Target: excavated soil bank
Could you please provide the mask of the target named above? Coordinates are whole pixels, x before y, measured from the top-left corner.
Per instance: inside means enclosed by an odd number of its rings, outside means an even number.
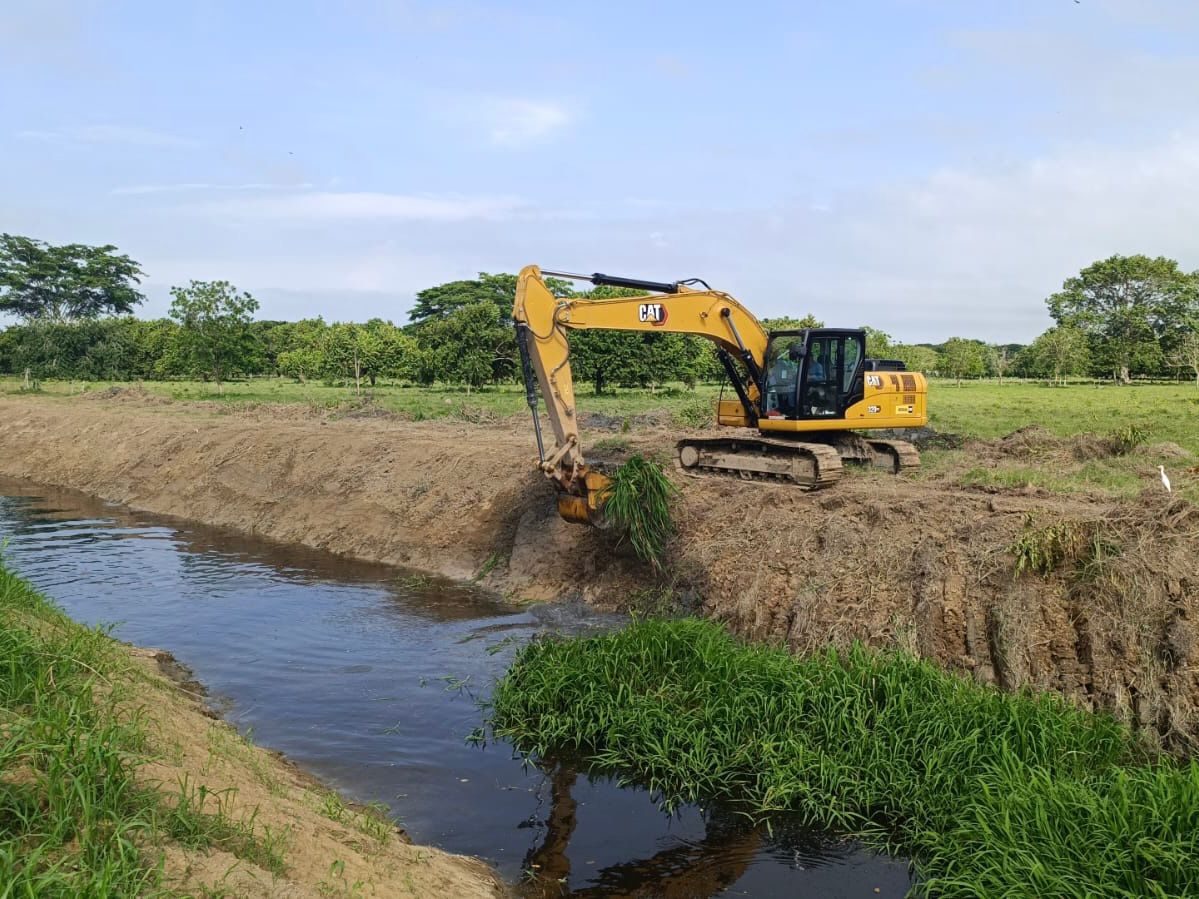
[[[123,394],[98,400],[0,399],[0,473],[82,490],[143,510],[189,518],[363,558],[471,578],[522,599],[579,596],[597,605],[620,606],[654,597],[666,586],[743,635],[805,649],[860,639],[875,647],[901,646],[986,682],[1054,690],[1143,726],[1177,750],[1191,753],[1199,740],[1199,509],[1156,488],[1156,459],[1186,453],[1170,445],[1145,450],[1146,490],[1133,500],[998,487],[963,489],[945,469],[914,479],[853,475],[831,490],[810,494],[783,487],[680,477],[679,536],[670,549],[670,582],[659,581],[608,533],[568,525],[557,518],[551,489],[532,467],[533,440],[525,419],[491,423],[409,422],[374,416],[331,418],[292,407],[267,407],[229,414],[210,404],[148,402]],[[1015,459],[1025,464],[1064,466],[1122,450],[1089,435],[1065,439],[1029,428],[997,441],[968,441],[960,452],[972,467]],[[617,441],[643,451],[668,451],[678,433],[660,429],[626,434]]]

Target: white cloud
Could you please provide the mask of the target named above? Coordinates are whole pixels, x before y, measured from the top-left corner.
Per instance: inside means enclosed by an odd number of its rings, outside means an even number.
[[[169,148],[180,148],[196,146],[195,142],[175,135],[142,128],[104,124],[102,125],[70,126],[50,131],[42,130],[24,130],[17,133],[18,139],[53,143],[108,144],[120,144],[146,147]]]
[[[494,112],[495,122],[490,132],[491,142],[503,146],[521,146],[540,140],[568,125],[573,117],[568,110],[555,103],[526,100],[505,100],[498,104]]]
[[[1199,268],[1199,132],[1129,149],[1076,145],[1017,165],[948,168],[898,186],[844,196],[815,222],[794,210],[789,236],[774,239],[761,221],[751,234],[763,253],[802,260],[808,298],[822,304],[817,314],[844,319],[845,298],[853,298],[852,316],[906,339],[942,339],[956,333],[999,341],[1028,341],[1049,324],[1044,299],[1082,267],[1113,254],[1163,255],[1177,259],[1188,270]]]
[[[570,109],[559,102],[522,98],[476,97],[457,97],[440,102],[437,114],[458,125],[486,134],[487,142],[496,147],[521,148],[545,141],[569,125],[576,118]]]
[[[351,220],[376,220],[385,219],[436,222],[458,222],[475,219],[502,219],[510,216],[524,204],[515,197],[473,197],[410,195],[373,192],[311,192],[290,195],[239,198],[205,204],[200,208],[204,211],[227,215],[278,220],[308,221]]]

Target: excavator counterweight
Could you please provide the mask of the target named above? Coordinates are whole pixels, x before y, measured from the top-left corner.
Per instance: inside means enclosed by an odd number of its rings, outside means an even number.
[[[524,378],[538,446],[538,465],[559,491],[559,513],[568,520],[601,525],[607,476],[586,464],[581,448],[570,359],[569,331],[595,329],[692,334],[713,341],[737,399],[721,400],[715,410],[718,425],[743,430],[725,437],[680,440],[677,463],[686,474],[786,483],[810,490],[827,488],[840,479],[843,463],[869,464],[897,473],[920,465],[918,453],[909,442],[865,435],[868,431],[918,428],[927,424],[927,382],[922,374],[906,371],[901,363],[867,358],[864,330],[818,328],[769,332],[739,301],[697,279],[673,282],[544,271],[528,265],[519,274],[513,313]],[[613,298],[556,298],[547,286],[542,274],[646,291],[643,295]],[[547,447],[538,415],[537,392],[544,398],[554,444]]]

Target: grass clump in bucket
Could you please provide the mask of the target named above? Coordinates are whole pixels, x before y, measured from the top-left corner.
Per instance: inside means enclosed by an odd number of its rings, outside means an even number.
[[[605,517],[621,530],[637,555],[657,569],[661,569],[667,542],[675,530],[671,509],[671,501],[678,491],[663,472],[661,465],[640,455],[634,455],[610,475],[610,482],[600,497]]]
[[[1199,893],[1199,760],[1184,764],[1151,755],[1129,730],[1108,716],[1081,711],[1052,695],[1008,694],[978,686],[904,654],[876,654],[859,647],[798,657],[777,648],[742,644],[710,621],[639,621],[619,633],[590,638],[536,640],[523,649],[492,694],[492,731],[532,755],[577,754],[598,769],[657,792],[665,805],[724,800],[759,821],[776,812],[792,812],[817,829],[860,836],[870,843],[914,858],[918,892],[936,896],[1179,896]]]

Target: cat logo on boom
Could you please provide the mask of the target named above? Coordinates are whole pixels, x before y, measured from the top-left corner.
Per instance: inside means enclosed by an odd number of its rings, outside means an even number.
[[[665,305],[660,303],[644,303],[639,305],[639,320],[642,322],[648,322],[658,326],[662,325],[666,322],[668,315]]]

